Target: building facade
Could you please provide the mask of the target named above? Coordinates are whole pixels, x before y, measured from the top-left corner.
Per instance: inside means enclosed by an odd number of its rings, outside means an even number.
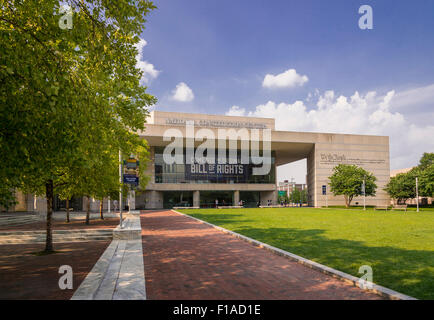
[[[152,111],[149,117],[144,131],[139,133],[142,138],[147,140],[150,150],[150,159],[146,173],[150,178],[145,190],[136,190],[133,202],[136,209],[154,209],[178,207],[201,207],[236,206],[242,201],[244,206],[249,207],[264,206],[277,203],[279,189],[286,188],[277,186],[276,175],[276,167],[303,159],[307,159],[306,183],[308,192],[308,206],[344,205],[343,196],[334,197],[329,191],[328,178],[337,164],[352,164],[360,166],[377,176],[377,193],[375,197],[367,197],[366,205],[387,205],[391,200],[383,189],[390,177],[389,151],[389,137],[383,136],[298,132],[275,130],[275,119]],[[17,190],[18,203],[12,211],[46,211],[46,199],[23,194]],[[217,161],[213,163],[197,163],[195,158],[188,162],[188,158],[200,152],[205,159],[212,154],[209,150],[204,151],[210,136],[215,137],[215,153]],[[79,212],[87,206],[87,198],[78,198],[71,201],[71,206]],[[91,199],[91,211],[99,211],[99,201]],[[64,208],[64,203],[56,198],[54,204],[55,211]],[[104,209],[113,208],[113,204],[104,199]],[[174,158],[181,161],[173,163],[168,162],[166,158]],[[363,203],[363,198],[354,198],[353,203]],[[226,146],[225,153],[219,154],[222,145]],[[258,173],[267,164],[268,170]],[[171,145],[172,152],[166,152]],[[322,194],[326,185],[326,195]],[[180,143],[173,147],[176,140]],[[219,135],[223,130],[226,135]],[[269,151],[265,158],[265,150]]]
[[[277,204],[278,188],[276,181],[276,167],[306,158],[307,162],[308,205],[316,207],[331,205],[344,205],[343,197],[333,197],[328,190],[328,178],[335,166],[342,163],[358,165],[371,172],[377,177],[377,196],[367,198],[367,205],[385,205],[391,200],[383,189],[390,177],[389,150],[389,137],[382,136],[297,132],[281,131],[275,130],[275,119],[180,113],[153,111],[150,115],[145,131],[139,134],[147,140],[150,147],[150,163],[146,173],[151,177],[145,191],[136,192],[136,208],[150,209],[186,206],[191,207],[212,207],[216,205],[237,205],[241,199],[246,206],[266,205],[270,203]],[[201,148],[209,135],[216,137],[215,147],[223,140],[219,135],[219,130],[224,129],[228,130],[233,129],[232,135],[227,135],[223,144],[229,145],[232,140],[236,140],[237,150],[237,162],[232,166],[221,168],[217,167],[218,163],[211,165],[187,164],[188,152],[186,146],[190,138],[188,125],[194,128],[193,136],[195,137],[193,154]],[[262,142],[266,131],[270,130],[270,171],[263,175],[253,175],[251,170],[255,167],[252,144],[250,140],[250,157],[248,163],[240,164],[240,155],[247,144],[243,145],[240,130],[246,130],[251,137],[257,131],[263,131]],[[164,159],[165,148],[173,143],[177,134],[181,141],[183,164],[168,164]],[[168,139],[173,133],[168,134],[168,130],[179,132]],[[327,193],[323,195],[323,185],[327,185]],[[202,130],[208,134],[201,133],[198,140],[197,134]],[[364,201],[355,197],[354,202]]]

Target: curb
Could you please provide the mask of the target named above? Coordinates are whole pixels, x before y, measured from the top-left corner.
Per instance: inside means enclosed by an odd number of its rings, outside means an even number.
[[[318,263],[278,248],[272,246],[237,233],[210,223],[188,215],[172,209],[171,211],[208,225],[221,231],[259,247],[270,251],[275,254],[288,258],[310,268],[344,281],[363,290],[375,293],[391,300],[417,300],[416,298],[406,295],[385,287],[376,284],[372,284],[372,289],[366,288],[360,288],[359,283],[359,278],[343,272]]]

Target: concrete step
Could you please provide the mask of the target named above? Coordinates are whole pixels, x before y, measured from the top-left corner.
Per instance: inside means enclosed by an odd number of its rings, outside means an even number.
[[[65,235],[70,234],[112,234],[113,230],[114,229],[77,229],[73,230],[53,230],[53,234]],[[27,235],[46,234],[45,230],[8,230],[6,231],[0,231],[0,236],[5,235]]]
[[[90,229],[86,230],[53,230],[53,242],[69,242],[84,241],[107,240],[111,240],[113,237],[113,233],[111,229]],[[32,243],[45,242],[46,236],[46,231],[6,231],[0,232],[0,244],[27,243]]]

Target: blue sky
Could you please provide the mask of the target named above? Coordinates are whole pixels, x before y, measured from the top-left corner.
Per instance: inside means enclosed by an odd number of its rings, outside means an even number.
[[[434,134],[433,120],[434,98],[434,1],[393,1],[389,0],[375,1],[331,0],[276,1],[242,0],[225,1],[171,0],[173,1],[154,1],[158,8],[149,15],[145,30],[141,36],[146,42],[140,58],[154,68],[147,81],[148,91],[158,98],[157,110],[217,114],[230,113],[233,106],[238,106],[234,110],[243,115],[272,116],[278,119],[276,126],[283,130],[321,131],[389,135],[391,139],[391,169],[416,165],[423,151],[434,152],[434,144],[426,142],[426,135]],[[307,76],[308,82],[291,87],[272,88],[262,85],[266,74],[276,76],[294,68],[298,76]],[[361,115],[365,120],[365,126],[342,125],[330,114],[342,110],[342,104],[348,105],[342,115],[347,118],[357,117],[360,105],[367,104]],[[358,10],[363,3],[373,7],[374,30],[361,30],[358,25],[359,15]],[[318,110],[318,101],[324,101],[329,113],[321,116],[328,125],[318,124],[318,116],[308,112]],[[181,83],[191,90],[186,99],[174,99],[174,89]],[[409,138],[397,143],[403,125],[410,128]],[[297,116],[304,118],[303,125],[290,120]],[[370,97],[369,92],[375,92],[375,98]],[[424,143],[414,143],[424,137]],[[341,95],[349,101],[338,100]],[[299,100],[303,105],[294,105]]]

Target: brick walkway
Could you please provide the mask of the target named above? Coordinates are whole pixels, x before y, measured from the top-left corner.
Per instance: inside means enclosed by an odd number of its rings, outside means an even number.
[[[79,286],[111,241],[90,241],[92,242],[68,243],[62,243],[54,244],[54,249],[59,253],[42,256],[38,256],[30,254],[43,250],[45,245],[39,244],[0,245],[0,299],[70,299],[75,291]],[[61,275],[58,272],[60,265],[71,265],[73,272],[73,290],[59,290],[58,281]]]
[[[144,262],[147,299],[317,299],[381,299],[377,295],[363,291],[346,283],[252,245],[209,226],[171,211],[142,212],[141,218]]]

